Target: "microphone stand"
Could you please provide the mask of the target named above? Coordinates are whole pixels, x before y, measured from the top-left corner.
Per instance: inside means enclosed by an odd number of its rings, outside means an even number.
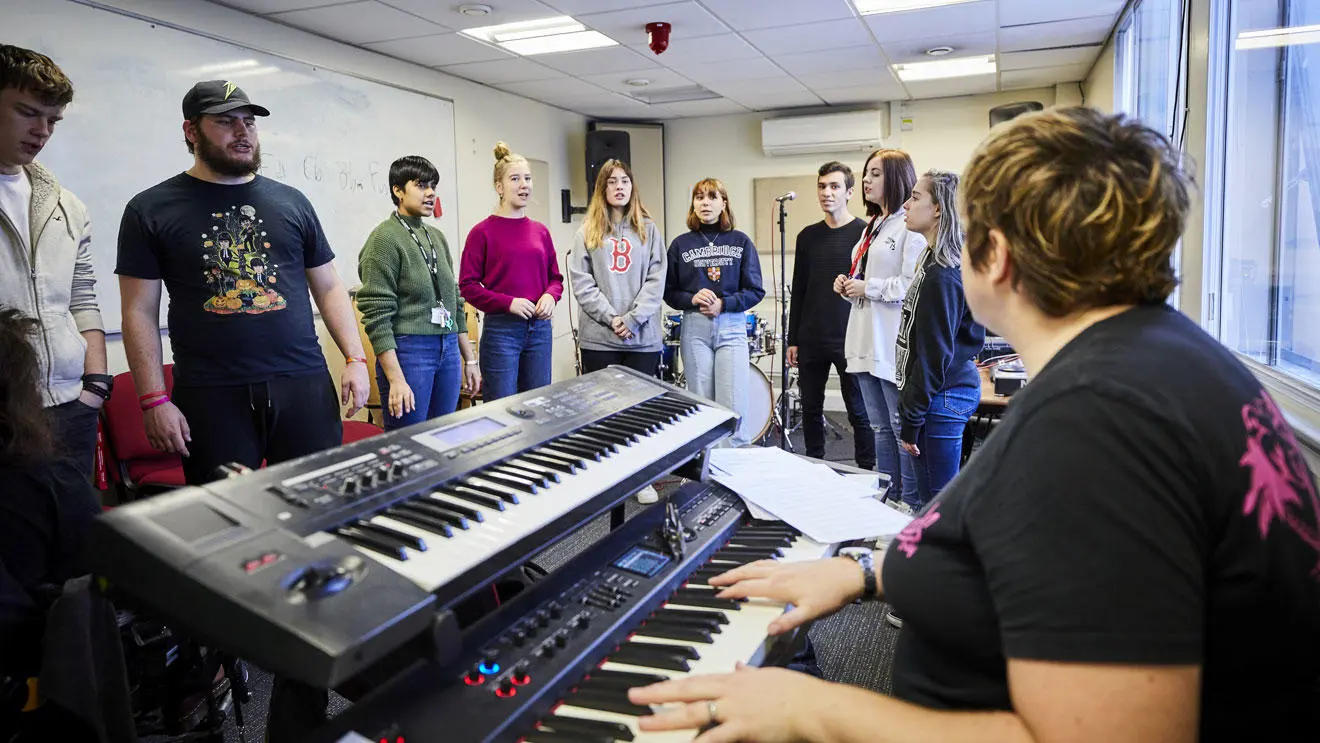
[[[788,377],[787,342],[789,318],[787,288],[789,284],[786,271],[786,200],[779,200],[777,204],[778,210],[778,226],[780,242],[780,265],[778,295],[780,310],[780,327],[783,332],[779,347],[781,358],[781,387],[779,399],[780,449],[789,450],[787,435],[788,423]]]

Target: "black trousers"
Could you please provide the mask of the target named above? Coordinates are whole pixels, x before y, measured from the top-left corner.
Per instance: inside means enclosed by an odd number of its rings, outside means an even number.
[[[858,468],[873,470],[876,464],[874,434],[870,426],[861,392],[854,378],[846,372],[846,358],[842,347],[798,345],[799,386],[801,395],[803,421],[802,425],[806,456],[824,458],[825,430],[823,412],[826,383],[832,366],[840,378],[841,390],[849,421],[853,430],[855,458]]]
[[[661,352],[608,351],[585,349],[580,349],[584,373],[596,371],[613,364],[623,365],[651,376],[656,376]]]
[[[342,425],[338,396],[328,375],[322,372],[310,375],[279,377],[259,383],[224,386],[175,387],[170,398],[187,419],[192,439],[187,445],[190,455],[182,460],[188,484],[202,484],[216,479],[218,466],[234,461],[256,470],[264,462],[274,464],[342,445]]]
[[[80,472],[90,480],[93,475],[97,436],[98,409],[90,407],[78,398],[67,403],[46,408],[46,413],[55,433],[57,446],[61,447],[63,453],[75,462]]]

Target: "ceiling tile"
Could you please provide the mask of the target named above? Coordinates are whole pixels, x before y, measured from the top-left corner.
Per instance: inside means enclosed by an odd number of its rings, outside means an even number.
[[[1063,21],[1007,27],[999,29],[999,50],[1003,52],[1067,46],[1101,44],[1106,40],[1114,24],[1114,16],[1096,16]]]
[[[999,22],[1001,26],[1012,26],[1062,20],[1108,14],[1112,20],[1126,4],[1126,0],[1087,0],[1083,3],[1060,2],[1059,0],[999,0]]]
[[[285,12],[268,16],[273,20],[336,39],[356,44],[437,34],[448,29],[385,5],[375,0],[364,0],[338,5]]]
[[[618,72],[658,69],[659,65],[632,49],[622,46],[614,46],[602,48],[537,56],[536,60],[546,66],[574,75],[581,75],[597,73],[608,70]]]
[[[792,75],[821,73],[824,68],[833,71],[846,71],[860,69],[875,69],[887,67],[888,62],[881,50],[872,43],[864,46],[856,46],[840,49],[788,54],[777,54],[771,55],[772,60]]]
[[[949,35],[971,34],[996,28],[996,8],[994,0],[982,0],[977,2],[894,13],[871,14],[863,17],[880,43],[899,41],[910,38],[923,38],[931,36],[933,29]]]
[[[996,91],[996,75],[980,75],[978,76],[951,78],[905,83],[913,98],[932,98],[990,93]]]
[[[671,40],[688,39],[730,33],[730,28],[697,3],[690,0],[654,7],[647,7],[575,16],[577,20],[621,43],[632,45],[644,45],[648,42],[645,25],[654,21],[668,22],[672,25]]]
[[[708,86],[713,91],[733,100],[741,100],[740,96],[762,96],[775,93],[794,93],[798,94],[810,92],[806,87],[794,80],[783,77],[755,80],[742,80],[713,83]]]
[[[581,79],[607,89],[622,93],[631,93],[652,88],[657,89],[683,87],[689,86],[694,82],[674,71],[663,68],[657,68],[639,73],[619,73],[615,72],[582,76]],[[650,81],[649,85],[641,88],[628,85],[624,81],[636,78],[642,78]]]
[[[868,70],[858,70],[797,75],[797,79],[809,88],[827,88],[856,87],[869,85],[881,88],[892,88],[899,85],[891,71],[887,67]]]
[[[513,54],[468,38],[457,33],[447,33],[438,35],[363,44],[365,48],[427,66],[438,66],[512,58]]]
[[[495,86],[503,90],[527,97],[539,99],[549,98],[580,101],[587,100],[608,99],[614,95],[593,84],[571,77],[564,78],[524,82],[505,83]]]
[[[478,82],[494,85],[517,82],[522,82],[553,79],[566,77],[561,73],[520,56],[509,59],[452,65],[437,68],[444,72]]]
[[[744,106],[726,99],[711,99],[713,100],[683,102],[664,104],[661,108],[676,116],[683,117],[689,117],[712,116],[745,113],[749,110]]]
[[[1098,57],[1102,48],[1100,45],[1080,47],[1072,47],[1057,49],[1043,49],[1031,51],[1004,53],[999,56],[999,70],[1006,71],[1067,65],[1090,64]]]
[[[837,19],[856,18],[855,12],[847,0],[702,0],[705,6],[736,30],[750,30],[803,24]]]
[[[548,5],[560,12],[575,17],[591,13],[609,12],[613,10],[654,5],[654,0],[542,0]]]
[[[692,66],[724,61],[762,57],[761,53],[733,33],[692,39],[672,39],[667,50],[657,58],[660,64],[676,69],[682,66]],[[631,46],[640,52],[647,54],[651,54],[644,40]]]
[[[485,16],[467,16],[458,12],[459,2],[437,2],[433,0],[380,0],[384,3],[455,30],[488,26],[557,16],[563,13],[538,0],[499,0],[487,3],[493,11]]]
[[[1085,79],[1090,70],[1090,65],[1068,65],[1070,66],[1049,67],[1021,70],[1005,71],[1000,74],[1001,89],[1010,90],[1049,86],[1061,83],[1077,82]]]
[[[872,42],[871,35],[865,24],[854,18],[816,23],[808,23],[787,27],[742,32],[743,38],[768,55],[837,49],[841,47],[865,45]]]
[[[784,71],[764,56],[756,58],[724,61],[713,64],[703,64],[691,66],[674,67],[675,71],[690,79],[703,84],[718,82],[772,78],[786,78]]]
[[[897,94],[893,94],[894,89],[872,86],[860,86],[829,89],[814,89],[813,92],[831,105],[837,105],[878,102],[893,100],[904,100],[908,97],[901,87],[897,88]]]
[[[266,14],[342,3],[345,0],[215,0],[219,4],[250,13]]]
[[[741,95],[733,100],[751,109],[760,111],[824,105],[824,101],[817,95],[808,91],[801,93],[770,93]]]
[[[881,45],[890,62],[894,64],[913,62],[932,61],[939,58],[926,55],[926,50],[942,46],[952,47],[954,51],[949,56],[958,57],[993,54],[996,50],[996,35],[992,29],[972,34],[952,35],[886,42]]]

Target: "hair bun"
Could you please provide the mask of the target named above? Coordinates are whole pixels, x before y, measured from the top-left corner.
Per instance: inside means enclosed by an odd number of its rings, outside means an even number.
[[[495,145],[493,149],[494,156],[497,161],[502,160],[510,156],[512,153],[508,145],[502,141],[498,141]]]

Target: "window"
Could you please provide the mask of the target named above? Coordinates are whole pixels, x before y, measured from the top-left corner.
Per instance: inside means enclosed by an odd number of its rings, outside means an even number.
[[[1226,91],[1212,102],[1208,170],[1222,174],[1207,192],[1207,263],[1215,262],[1219,276],[1206,282],[1208,325],[1224,344],[1313,394],[1320,391],[1320,240],[1316,234],[1320,215],[1320,4],[1310,0],[1219,0],[1211,36],[1212,56],[1211,87]]]
[[[1182,57],[1183,0],[1140,0],[1121,22],[1116,44],[1117,71],[1116,104],[1118,109],[1135,115],[1149,125],[1171,136],[1175,135],[1175,125],[1183,118],[1177,115],[1177,104],[1181,95],[1179,70]]]

